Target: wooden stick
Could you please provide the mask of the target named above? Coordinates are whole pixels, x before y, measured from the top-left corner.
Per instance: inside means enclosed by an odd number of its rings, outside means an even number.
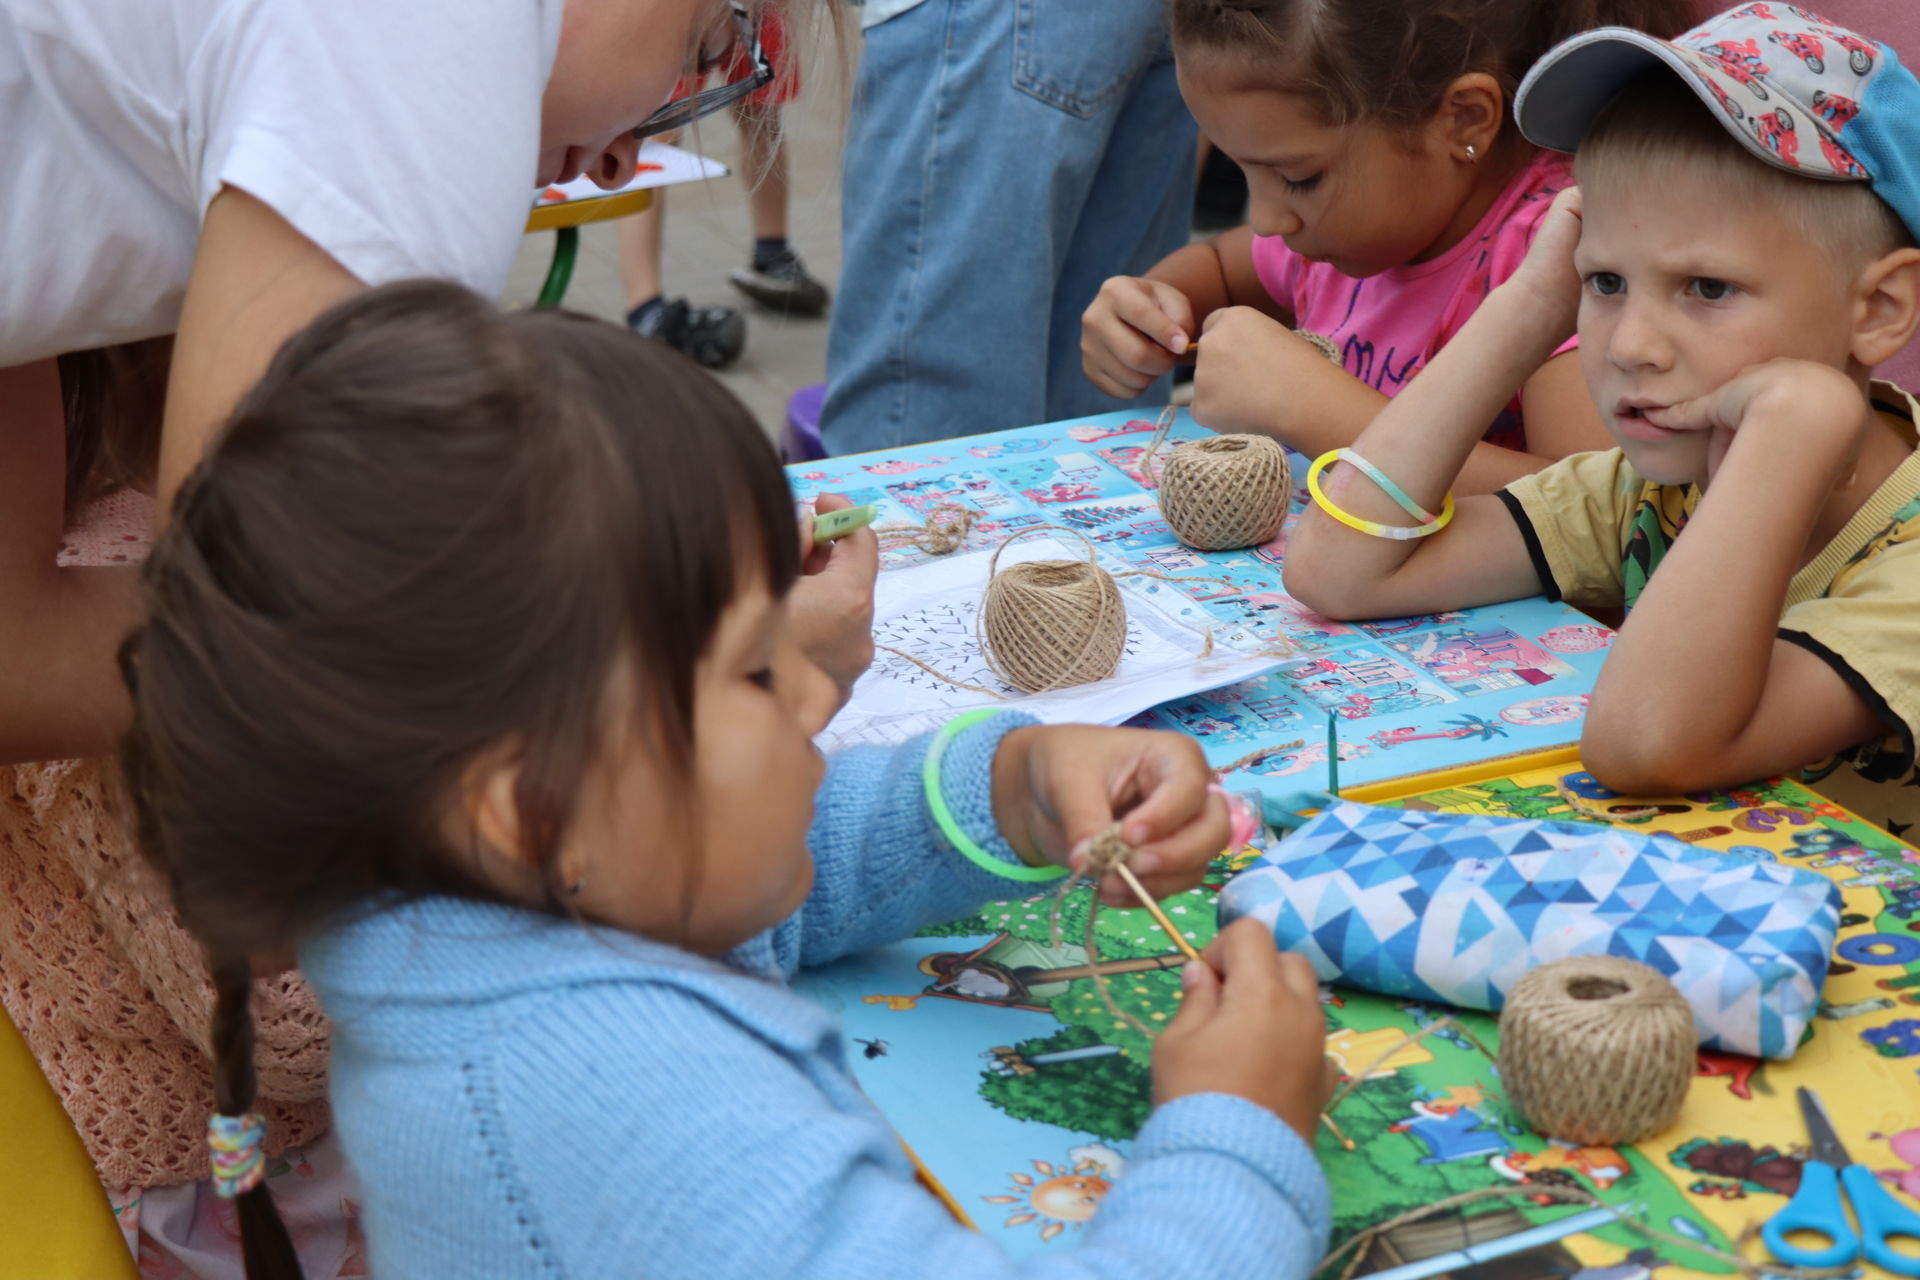
[[[1176,928],[1151,895],[1124,862],[1116,861],[1112,869],[1117,872],[1151,915],[1178,948],[1190,961],[1204,963],[1199,953],[1192,945]]]
[[[1357,1148],[1355,1142],[1344,1134],[1329,1114],[1322,1112],[1320,1118],[1321,1122],[1342,1146],[1346,1150],[1351,1152]]]

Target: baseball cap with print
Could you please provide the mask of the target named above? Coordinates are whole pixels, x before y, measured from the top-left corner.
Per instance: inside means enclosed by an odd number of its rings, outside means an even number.
[[[1920,240],[1920,84],[1889,46],[1866,39],[1803,8],[1782,3],[1747,3],[1721,14],[1670,42],[1627,27],[1603,27],[1574,36],[1547,52],[1528,73],[1515,96],[1515,114],[1521,133],[1540,147],[1573,152],[1597,116],[1628,81],[1651,66],[1666,65],[1682,79],[1744,147],[1765,162],[1813,180],[1865,181]]]

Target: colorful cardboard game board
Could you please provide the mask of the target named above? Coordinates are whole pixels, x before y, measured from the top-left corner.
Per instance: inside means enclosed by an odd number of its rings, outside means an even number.
[[[1335,1190],[1335,1243],[1398,1214],[1479,1187],[1518,1188],[1524,1195],[1394,1231],[1370,1247],[1364,1272],[1407,1280],[1420,1276],[1666,1280],[1724,1272],[1724,1266],[1547,1199],[1556,1186],[1586,1190],[1669,1235],[1724,1247],[1772,1215],[1797,1187],[1808,1144],[1792,1094],[1798,1083],[1818,1086],[1851,1152],[1911,1203],[1920,1204],[1920,854],[1793,782],[1653,801],[1613,795],[1581,771],[1573,752],[1594,675],[1613,634],[1576,611],[1540,599],[1456,614],[1348,626],[1315,616],[1284,593],[1279,574],[1287,537],[1243,553],[1199,553],[1181,546],[1159,518],[1141,461],[1153,423],[1119,414],[789,468],[799,497],[832,490],[882,507],[881,523],[907,523],[954,502],[980,513],[968,546],[982,550],[1019,528],[1054,522],[1083,531],[1103,552],[1170,574],[1226,578],[1230,583],[1155,584],[1214,622],[1218,642],[1249,650],[1285,647],[1283,665],[1261,678],[1157,706],[1134,722],[1192,733],[1214,761],[1273,791],[1324,783],[1328,711],[1336,717],[1345,797],[1457,812],[1584,820],[1657,831],[1747,858],[1786,860],[1834,878],[1845,899],[1839,939],[1811,1039],[1785,1064],[1703,1051],[1685,1112],[1670,1131],[1635,1147],[1570,1147],[1531,1133],[1506,1104],[1497,1073],[1461,1033],[1446,1028],[1373,1064],[1409,1034],[1454,1011],[1326,987],[1329,1054],[1365,1078],[1336,1113],[1354,1151],[1322,1134],[1316,1148]],[[1126,1169],[1128,1142],[1148,1113],[1150,1036],[1109,1013],[1096,990],[1082,939],[1088,894],[1066,901],[1055,946],[1048,897],[990,903],[974,916],[801,977],[796,987],[841,1014],[858,1077],[958,1213],[1020,1256],[1067,1247]],[[1178,1011],[1180,954],[1144,910],[1103,910],[1096,928],[1102,968],[1115,1001],[1148,1028],[1164,1025]],[[1202,887],[1165,903],[1173,927],[1200,946],[1214,934],[1217,890],[1253,851],[1215,861]],[[1492,1017],[1460,1012],[1458,1022],[1487,1045],[1498,1045]],[[1204,434],[1182,415],[1174,439]],[[915,563],[919,551],[888,552],[889,563]]]
[[[1776,781],[1741,790],[1642,801],[1614,795],[1564,759],[1393,798],[1393,788],[1361,788],[1355,798],[1454,812],[1589,820],[1655,831],[1755,860],[1783,860],[1824,873],[1841,886],[1846,912],[1816,1029],[1789,1063],[1701,1052],[1694,1087],[1678,1124],[1639,1146],[1574,1147],[1533,1134],[1506,1105],[1498,1075],[1466,1038],[1449,1029],[1401,1050],[1375,1068],[1335,1114],[1357,1148],[1349,1153],[1323,1133],[1316,1147],[1335,1191],[1336,1242],[1395,1215],[1477,1187],[1539,1189],[1539,1197],[1484,1202],[1459,1215],[1398,1230],[1372,1246],[1368,1274],[1679,1280],[1726,1270],[1697,1256],[1545,1199],[1553,1186],[1578,1187],[1672,1235],[1728,1248],[1746,1227],[1764,1222],[1797,1187],[1808,1144],[1792,1094],[1799,1083],[1819,1088],[1852,1155],[1920,1206],[1920,854],[1793,782]],[[1101,1004],[1080,945],[1087,895],[1069,899],[1053,946],[1047,898],[1003,901],[926,935],[801,976],[799,989],[840,1012],[860,1081],[957,1209],[1018,1256],[1066,1246],[1125,1168],[1128,1140],[1148,1113],[1150,1040]],[[1118,1004],[1152,1028],[1177,1011],[1179,954],[1143,910],[1104,910],[1097,925],[1102,964]],[[1448,1010],[1328,987],[1328,1052],[1352,1073]],[[1203,887],[1165,904],[1177,928],[1198,945],[1214,933],[1213,897],[1236,863],[1220,859]],[[1456,1019],[1490,1047],[1498,1042],[1493,1018],[1460,1012]],[[1435,1265],[1469,1242],[1494,1262]]]
[[[985,551],[1019,529],[1055,523],[1084,533],[1110,565],[1138,567],[1193,581],[1133,580],[1141,590],[1162,600],[1170,614],[1209,626],[1218,647],[1281,656],[1279,666],[1265,675],[1162,704],[1135,722],[1194,735],[1216,766],[1234,763],[1263,777],[1316,774],[1324,767],[1327,713],[1340,717],[1341,778],[1355,785],[1576,743],[1593,681],[1613,633],[1570,607],[1538,598],[1456,613],[1351,624],[1321,618],[1286,594],[1280,578],[1286,539],[1303,506],[1304,492],[1296,492],[1285,529],[1268,545],[1237,552],[1199,552],[1181,545],[1158,514],[1150,468],[1142,465],[1154,422],[1125,412],[920,446],[800,464],[788,468],[798,498],[834,491],[880,507],[879,526],[917,524],[942,506],[959,505],[979,514],[965,547]],[[883,570],[925,561],[926,554],[910,546],[885,552]],[[1209,434],[1181,413],[1170,436],[1173,442]],[[888,643],[912,647],[912,636],[888,636]],[[1305,465],[1294,455],[1296,486],[1304,479]]]

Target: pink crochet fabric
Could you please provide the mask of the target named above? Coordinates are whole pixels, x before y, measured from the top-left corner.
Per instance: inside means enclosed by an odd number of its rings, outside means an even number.
[[[201,949],[178,921],[118,816],[108,774],[95,762],[70,761],[0,768],[0,997],[78,1129],[106,1187],[169,1186],[208,1177],[204,1124],[212,1106],[210,1032],[213,991]],[[268,1152],[306,1144],[326,1131],[326,1024],[318,1002],[299,975],[290,973],[256,983],[254,1002],[262,1110],[268,1116]],[[142,558],[145,505],[125,498],[106,500],[62,551],[64,563],[111,563]]]

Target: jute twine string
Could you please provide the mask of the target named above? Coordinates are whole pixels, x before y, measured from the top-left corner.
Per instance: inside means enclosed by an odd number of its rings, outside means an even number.
[[[930,555],[944,556],[960,548],[973,526],[983,514],[960,504],[943,504],[930,509],[923,524],[895,523],[876,527],[875,532],[883,551],[911,545]]]
[[[1041,525],[1020,530],[997,546],[988,565],[989,579],[976,616],[976,635],[983,658],[998,677],[1030,694],[1101,680],[1112,674],[1120,662],[1126,638],[1126,613],[1119,589],[1112,576],[1097,564],[1095,547],[1082,533],[1062,526]],[[1025,536],[1058,528],[1079,538],[1087,553],[1086,561],[1026,561],[998,570],[999,559],[1008,547]]]
[[[1174,448],[1155,478],[1161,515],[1184,544],[1203,550],[1232,550],[1264,544],[1278,535],[1287,513],[1292,489],[1291,469],[1284,448],[1268,435],[1224,434],[1181,443]],[[1161,417],[1141,461],[1142,475],[1154,475],[1153,462],[1171,427],[1175,411],[1170,405]],[[1298,329],[1295,333],[1335,365],[1341,364],[1339,351],[1328,338]]]
[[[1125,604],[1121,603],[1115,578],[1153,578],[1157,581],[1212,581],[1228,587],[1236,584],[1224,578],[1190,578],[1138,567],[1111,574],[1096,564],[1094,547],[1085,534],[1064,524],[1036,524],[1000,542],[987,566],[987,583],[973,617],[973,636],[992,673],[1026,693],[1044,693],[1113,675],[1125,643]],[[1027,675],[1037,666],[1041,671],[1068,675],[1095,667],[1093,660],[1081,660],[1081,649],[1072,646],[1081,631],[1102,625],[1101,610],[1114,610],[1119,618],[1119,638],[1112,665],[1097,674],[1030,687],[1008,673],[1008,655],[996,656],[989,642],[996,639],[987,612],[990,606],[1017,610],[1011,625],[1018,635],[1012,666]],[[1015,539],[1040,532],[1070,532],[1087,550],[1087,560],[1030,560],[996,575],[1000,554]],[[873,648],[890,653],[954,687],[1006,701],[1001,692],[957,678],[901,649],[877,643]],[[1018,610],[1030,601],[1036,586],[1017,572],[1028,566],[1066,567],[1070,574],[1043,574],[1037,590],[1043,599],[1040,621],[1053,627],[1039,634]],[[1084,575],[1093,591],[1078,602],[1070,587]],[[1197,659],[1213,655],[1213,628],[1208,628]],[[1008,590],[1007,581],[1017,589],[1015,597],[995,597],[995,592]],[[1072,619],[1075,608],[1084,611],[1078,627]],[[1065,580],[1069,591],[1058,591],[1059,580]],[[1105,595],[1110,586],[1112,602]]]
[[[1050,915],[1050,941],[1057,950],[1062,944],[1060,921],[1061,912],[1068,895],[1083,882],[1092,882],[1096,887],[1088,906],[1083,941],[1088,966],[1096,988],[1105,1006],[1117,1021],[1124,1021],[1150,1039],[1155,1033],[1138,1018],[1120,1008],[1111,996],[1106,977],[1099,967],[1101,963],[1095,929],[1101,905],[1096,885],[1118,864],[1129,863],[1137,850],[1120,836],[1120,827],[1117,823],[1091,841],[1078,874],[1064,877],[1055,892]]]
[[[1497,1055],[1451,1018],[1439,1018],[1390,1046],[1340,1088],[1327,1105],[1332,1110],[1393,1056],[1442,1028],[1452,1028],[1497,1067],[1514,1109],[1539,1132],[1583,1144],[1629,1143],[1662,1131],[1676,1120],[1693,1076],[1698,1041],[1690,1008],[1665,977],[1644,964],[1612,956],[1577,956],[1551,962],[1527,973],[1510,992],[1500,1016],[1501,1048]]]
[[[939,670],[916,656],[898,648],[880,643],[876,641],[874,645],[875,649],[891,654],[904,660],[942,681],[962,689],[983,694],[998,700],[1005,700],[1005,695],[995,690],[959,679]]]
[[[1231,550],[1264,544],[1279,534],[1291,497],[1291,469],[1283,446],[1267,436],[1232,433],[1183,442],[1173,450],[1159,476],[1157,494],[1161,515],[1184,544],[1204,550]]]
[[[1651,967],[1619,956],[1569,956],[1525,973],[1509,993],[1501,1017],[1500,1071],[1514,1105],[1537,1129],[1581,1144],[1630,1143],[1668,1128],[1678,1116],[1693,1077],[1698,1039],[1691,1008],[1669,980]]]
[[[1582,1189],[1544,1184],[1529,1184],[1522,1186],[1484,1188],[1463,1193],[1369,1226],[1323,1258],[1314,1269],[1317,1274],[1353,1252],[1338,1280],[1351,1280],[1372,1240],[1397,1228],[1443,1215],[1462,1205],[1483,1199],[1545,1196],[1565,1203],[1605,1209],[1614,1213],[1618,1223],[1651,1240],[1711,1258],[1757,1280],[1828,1280],[1853,1273],[1854,1267],[1808,1268],[1773,1262],[1762,1264],[1748,1260],[1742,1252],[1760,1229],[1753,1223],[1736,1239],[1734,1252],[1663,1231],[1621,1211]],[[1512,1090],[1507,1040],[1514,998],[1511,994],[1501,1017],[1503,1055],[1496,1055],[1474,1033],[1450,1016],[1439,1017],[1387,1047],[1360,1070],[1353,1072],[1329,1100],[1325,1111],[1332,1112],[1377,1070],[1409,1046],[1443,1031],[1462,1036],[1484,1057],[1498,1065],[1503,1082]],[[1579,961],[1618,959],[1614,957],[1576,957],[1542,966],[1539,972]],[[1687,1070],[1691,1079],[1693,1059],[1692,1020],[1688,1013]],[[1510,1096],[1523,1117],[1555,1136],[1563,1136],[1539,1124]],[[1625,960],[1655,976],[1658,972]],[[1576,1052],[1565,1056],[1577,1060]]]

